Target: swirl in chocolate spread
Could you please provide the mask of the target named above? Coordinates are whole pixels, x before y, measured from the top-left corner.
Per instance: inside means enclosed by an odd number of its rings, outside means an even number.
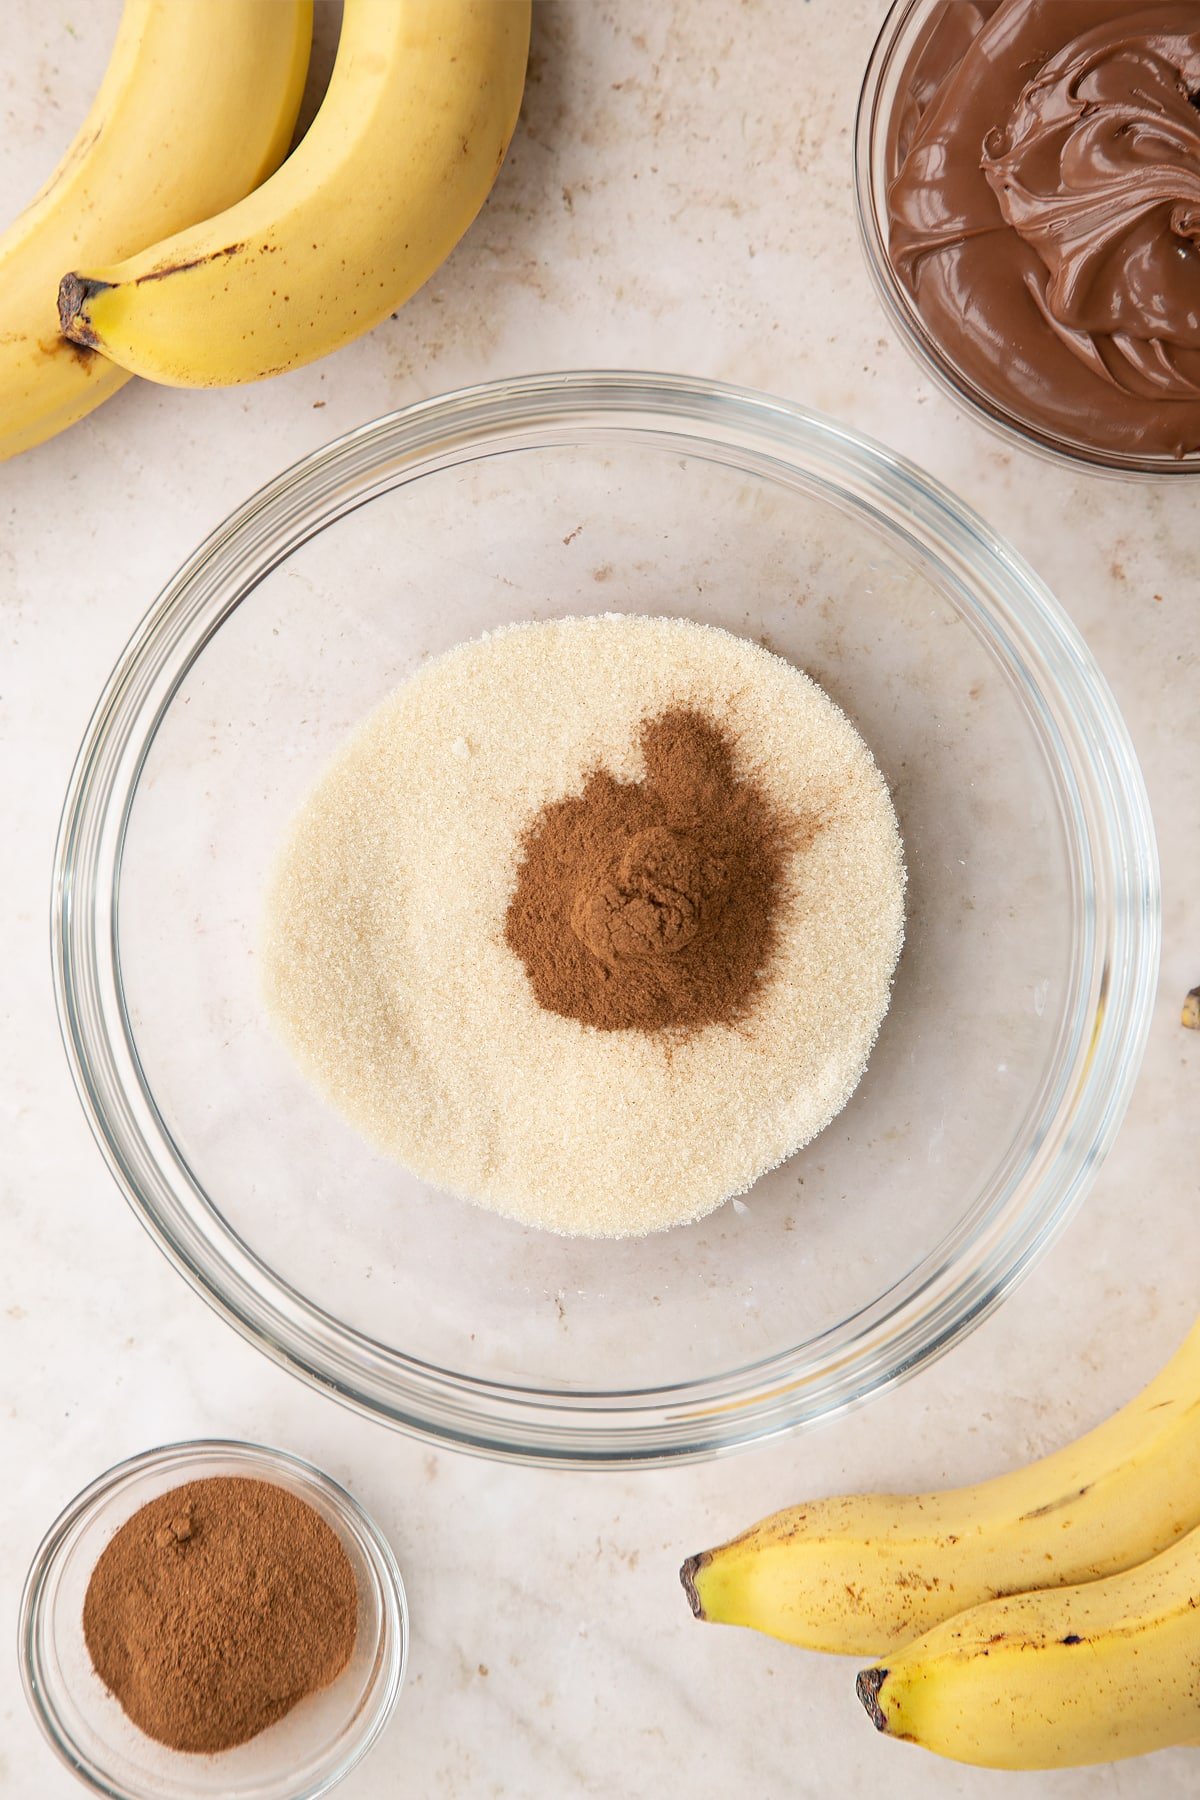
[[[935,341],[963,374],[1007,410],[1042,432],[1107,452],[1183,456],[1200,450],[1200,109],[1200,3],[1153,4],[1148,0],[1001,0],[1000,5],[949,0],[906,72],[908,103],[892,126],[889,254]]]

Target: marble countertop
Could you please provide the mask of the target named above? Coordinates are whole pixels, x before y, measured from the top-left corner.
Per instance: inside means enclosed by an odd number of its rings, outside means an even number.
[[[49,1754],[24,1707],[12,1647],[20,1582],[40,1536],[63,1503],[107,1465],[152,1443],[193,1435],[238,1435],[296,1449],[349,1485],[388,1530],[407,1579],[415,1629],[408,1687],[383,1743],[340,1791],[350,1800],[388,1796],[743,1795],[779,1800],[888,1792],[896,1800],[977,1800],[999,1781],[875,1737],[853,1695],[852,1666],[692,1622],[676,1581],[682,1555],[801,1495],[872,1486],[919,1488],[975,1479],[1032,1457],[1097,1422],[1164,1362],[1196,1314],[1200,1245],[1195,1225],[1200,1042],[1177,1026],[1181,994],[1200,978],[1200,832],[1196,824],[1200,659],[1193,488],[1123,485],[1045,465],[1003,446],[919,375],[883,321],[856,242],[850,176],[854,100],[882,7],[873,0],[542,1],[522,126],[488,209],[446,266],[395,319],[326,362],[254,389],[191,395],[134,384],[68,435],[0,469],[0,769],[7,840],[0,894],[0,1187],[0,1460],[6,1489],[0,1550],[0,1791],[10,1800],[66,1800],[81,1790]],[[487,377],[584,365],[668,368],[758,385],[836,415],[909,454],[955,487],[1027,556],[1083,629],[1123,708],[1146,774],[1164,862],[1165,951],[1149,1050],[1125,1127],[1082,1209],[1028,1280],[975,1335],[901,1389],[818,1432],[702,1467],[636,1475],[536,1473],[488,1465],[386,1432],[303,1387],[234,1335],[175,1275],[118,1196],[86,1129],[58,1041],[46,940],[50,865],[59,804],[90,708],[122,645],[163,582],[202,536],[267,476],[339,432],[389,408]],[[58,158],[104,65],[118,0],[8,0],[0,101],[0,216],[13,215]],[[1023,1779],[1030,1800],[1195,1795],[1200,1762],[1180,1750],[1132,1764]],[[323,43],[332,37],[333,7],[318,6]]]

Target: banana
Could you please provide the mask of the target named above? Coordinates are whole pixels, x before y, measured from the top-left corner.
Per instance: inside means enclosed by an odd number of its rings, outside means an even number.
[[[1200,1328],[1197,1324],[1177,1354],[1139,1397],[1076,1443],[1022,1469],[975,1486],[924,1495],[857,1495],[811,1502],[776,1514],[720,1548],[687,1559],[680,1576],[698,1618],[746,1626],[812,1649],[879,1657],[964,1609],[1002,1594],[1092,1581],[1143,1562],[1200,1525]]]
[[[0,239],[0,460],[46,439],[97,406],[127,380],[126,371],[60,338],[57,298],[61,276],[75,263],[119,259],[230,204],[274,170],[286,153],[302,97],[311,39],[312,0],[271,0],[271,4],[247,4],[247,0],[127,0],[109,65],[91,109],[68,151],[36,198]]]
[[[413,293],[444,260],[482,206],[506,153],[522,97],[530,29],[530,0],[346,0],[342,30],[328,91],[309,132],[282,168],[253,194],[215,217],[118,263],[83,263],[61,284],[60,315],[63,332],[124,368],[168,385],[206,387],[261,379],[321,357],[379,322]]]
[[[1200,1665],[1200,1529],[1140,1566],[1089,1584],[1010,1596],[971,1608],[927,1633],[857,1678],[859,1696],[878,1729],[960,1762],[1011,1770],[1050,1769],[1110,1761],[1195,1741],[1200,1733],[1196,1672]]]

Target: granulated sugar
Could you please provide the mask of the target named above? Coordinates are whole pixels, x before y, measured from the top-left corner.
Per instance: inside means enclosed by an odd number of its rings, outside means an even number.
[[[300,1066],[331,1103],[366,1136],[430,1183],[528,1223],[568,1234],[635,1235],[701,1217],[806,1143],[844,1106],[859,1081],[885,1009],[903,932],[903,852],[887,788],[862,740],[830,698],[792,666],[749,641],[689,621],[613,615],[518,626],[460,646],[421,668],[356,733],[307,801],[284,849],[269,898],[264,966],[268,1003]],[[770,965],[747,1018],[683,1038],[635,1030],[601,1030],[541,1009],[504,932],[525,830],[546,804],[580,792],[596,767],[640,781],[643,722],[679,706],[707,715],[728,734],[741,767],[783,811],[807,824],[788,871]]]

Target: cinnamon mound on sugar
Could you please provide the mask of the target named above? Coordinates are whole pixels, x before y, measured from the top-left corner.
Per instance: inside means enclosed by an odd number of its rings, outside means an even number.
[[[622,782],[601,768],[591,772],[581,793],[545,805],[524,834],[515,888],[505,922],[505,941],[523,963],[540,1007],[601,1030],[673,1031],[683,1036],[716,1024],[732,1025],[747,1016],[774,948],[781,883],[799,829],[751,779],[737,775],[731,741],[719,725],[697,710],[678,706],[644,722],[640,743],[646,774],[640,782]]]

